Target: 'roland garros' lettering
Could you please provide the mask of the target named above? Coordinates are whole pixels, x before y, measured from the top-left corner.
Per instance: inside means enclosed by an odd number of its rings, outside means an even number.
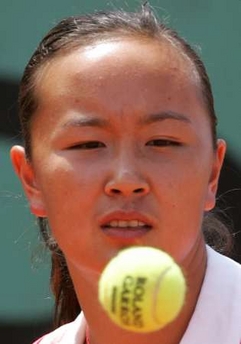
[[[124,280],[122,289],[121,298],[121,305],[120,310],[121,320],[124,325],[130,326],[131,324],[130,306],[131,292],[133,287],[134,281],[134,279],[130,276],[126,276]]]
[[[143,313],[142,304],[145,292],[145,285],[147,278],[139,277],[136,279],[130,276],[126,276],[123,282],[123,286],[121,296],[121,301],[120,314],[122,323],[127,326],[134,326],[140,328],[144,326],[143,319]]]

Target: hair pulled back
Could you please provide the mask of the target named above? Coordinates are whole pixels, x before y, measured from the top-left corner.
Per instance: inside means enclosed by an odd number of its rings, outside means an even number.
[[[98,12],[91,15],[75,16],[64,19],[51,30],[43,39],[34,53],[25,69],[20,85],[19,100],[19,112],[22,131],[25,147],[27,159],[31,162],[31,124],[38,106],[38,98],[36,88],[38,80],[37,76],[42,67],[56,57],[70,52],[82,46],[87,46],[95,42],[115,37],[121,38],[126,37],[145,39],[150,39],[168,42],[177,48],[177,52],[185,56],[189,60],[198,76],[201,92],[209,114],[214,150],[216,147],[216,126],[217,122],[214,107],[213,97],[210,82],[204,65],[195,50],[182,38],[172,29],[166,26],[155,17],[148,4],[142,5],[141,12],[134,13],[121,11],[109,12]],[[43,238],[51,253],[52,260],[51,281],[52,290],[55,297],[55,327],[73,320],[80,313],[80,308],[69,273],[64,256],[57,244],[51,236],[51,232],[48,227],[48,222],[46,218],[38,218],[39,227]],[[224,252],[229,245],[231,240],[226,228],[221,222],[212,216],[212,212],[204,215],[203,228],[206,241],[218,250]]]

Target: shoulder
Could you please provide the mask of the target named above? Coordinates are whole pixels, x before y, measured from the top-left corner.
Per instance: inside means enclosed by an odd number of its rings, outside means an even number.
[[[229,316],[239,316],[239,320],[241,317],[241,287],[240,289],[241,281],[241,265],[231,259],[216,252],[208,247],[207,249],[208,257],[206,275],[204,280],[203,287],[201,292],[201,296],[203,296],[202,301],[210,302],[211,297],[214,304],[215,301],[218,307],[217,309],[221,310],[227,315],[229,312]]]
[[[47,334],[42,337],[33,343],[34,344],[54,344],[61,343],[61,342],[63,338],[71,329],[72,322],[68,324],[66,324]]]
[[[183,338],[180,344],[185,344],[189,343],[196,344],[202,343],[209,344],[217,343],[222,344],[239,344],[241,340],[241,330],[240,326],[241,312],[241,265],[230,259],[216,252],[207,246],[207,267],[205,276],[197,304],[191,320]]]
[[[60,344],[64,343],[73,344],[80,343],[80,344],[84,343],[85,338],[86,324],[85,318],[84,317],[82,312],[73,322],[64,325],[58,328],[52,332],[45,335],[33,343],[34,344]]]
[[[235,282],[241,281],[241,265],[229,258],[218,253],[209,247],[207,245],[207,252],[208,258],[207,265],[206,278],[209,282],[209,279],[213,281],[212,275],[214,274],[216,279],[222,278],[220,279],[223,280],[223,284],[224,284],[228,287],[236,286]],[[224,277],[226,278],[224,281]],[[240,290],[240,288],[236,289]]]

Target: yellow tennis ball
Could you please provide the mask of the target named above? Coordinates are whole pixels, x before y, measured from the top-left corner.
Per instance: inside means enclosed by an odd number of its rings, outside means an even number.
[[[99,300],[104,309],[113,321],[122,328],[132,331],[145,333],[159,330],[175,319],[181,310],[185,300],[186,288],[186,283],[181,269],[168,254],[158,249],[149,247],[132,247],[123,250],[107,264],[99,280]]]

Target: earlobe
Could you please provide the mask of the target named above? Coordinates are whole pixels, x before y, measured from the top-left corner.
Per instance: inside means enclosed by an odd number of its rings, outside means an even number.
[[[33,168],[31,164],[26,157],[25,150],[22,146],[15,146],[11,148],[10,154],[11,160],[15,171],[21,182],[24,190],[29,202],[31,212],[35,215],[39,217],[46,217],[46,213],[43,200],[42,199],[41,191],[39,189],[36,181],[35,174]]]
[[[218,187],[219,178],[224,159],[226,151],[226,143],[224,140],[220,139],[217,142],[217,147],[215,153],[214,151],[214,156],[212,170],[208,187],[207,199],[206,200],[205,211],[209,211],[215,207],[216,199],[216,195]]]

